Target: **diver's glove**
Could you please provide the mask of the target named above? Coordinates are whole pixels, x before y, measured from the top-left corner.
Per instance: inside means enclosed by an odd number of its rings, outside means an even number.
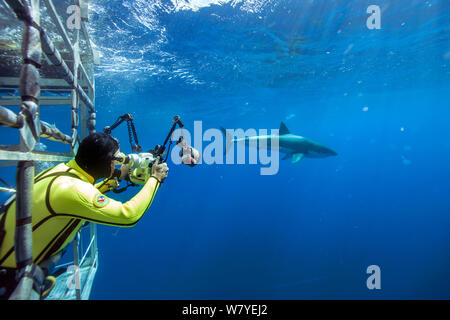
[[[160,159],[159,157],[158,157],[153,164],[151,170],[151,176],[156,178],[161,184],[167,176],[169,168],[168,167],[166,163],[159,163]]]
[[[119,181],[128,180],[129,180],[130,170],[127,166],[123,165],[122,165],[120,169],[120,176],[118,177]]]

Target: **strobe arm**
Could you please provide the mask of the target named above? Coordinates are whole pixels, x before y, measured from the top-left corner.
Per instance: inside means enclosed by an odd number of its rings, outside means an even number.
[[[129,140],[132,151],[133,152],[141,152],[143,148],[139,145],[136,131],[134,126],[132,114],[125,114],[121,116],[120,116],[113,125],[104,127],[103,130],[105,134],[111,134],[112,130],[113,130],[125,121],[127,122],[127,126],[128,130]]]
[[[185,127],[178,115],[175,115],[173,118],[173,122],[174,122],[163,144],[163,145],[160,146],[155,150],[156,156],[162,156],[165,150],[167,142],[168,142],[175,129],[177,125],[181,128]]]
[[[109,134],[111,134],[112,130],[113,130],[123,122],[126,121],[132,121],[133,119],[131,115],[132,114],[123,114],[125,115],[120,116],[113,125],[109,126],[105,126],[103,129],[104,133]]]

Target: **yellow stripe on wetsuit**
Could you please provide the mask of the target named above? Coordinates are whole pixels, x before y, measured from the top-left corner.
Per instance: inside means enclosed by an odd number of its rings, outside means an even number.
[[[160,184],[156,178],[151,177],[137,194],[125,204],[107,197],[108,203],[103,207],[96,207],[94,201],[101,192],[97,188],[101,183],[93,185],[94,179],[78,166],[74,159],[73,160],[66,164],[61,164],[43,173],[36,177],[33,193],[33,214],[32,218],[33,228],[33,258],[35,262],[39,263],[62,249],[71,240],[85,220],[92,222],[116,226],[127,227],[135,225],[141,218],[151,204]],[[0,250],[0,267],[15,267],[14,250],[15,201],[8,208],[5,225],[6,235]],[[101,188],[103,192],[107,191],[115,185],[108,182]]]

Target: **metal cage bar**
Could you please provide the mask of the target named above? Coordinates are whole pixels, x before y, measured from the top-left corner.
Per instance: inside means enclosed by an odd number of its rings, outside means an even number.
[[[34,161],[69,161],[77,151],[78,134],[83,139],[89,133],[95,132],[95,78],[89,75],[81,61],[79,48],[80,30],[76,30],[71,41],[51,0],[44,0],[48,12],[71,54],[74,62],[71,70],[40,25],[40,0],[4,0],[25,25],[22,44],[22,54],[24,62],[19,81],[14,78],[0,78],[0,87],[11,89],[19,88],[21,99],[13,96],[0,97],[0,102],[4,105],[20,105],[19,115],[0,105],[0,125],[18,129],[20,134],[20,145],[0,146],[0,167],[13,165],[17,165],[16,184],[17,188],[16,197],[16,262],[21,271],[19,284],[10,299],[39,299],[33,288],[33,281],[30,277],[31,273],[39,275],[34,269],[41,270],[32,261],[32,228],[31,220],[32,192],[34,176]],[[72,291],[67,285],[68,273],[57,278],[57,284],[47,299],[88,299],[98,265],[98,254],[96,230],[95,224],[91,224],[89,228],[90,242],[79,262],[79,242],[82,231],[78,232],[73,243],[74,259],[72,264],[82,271],[78,282],[84,285]],[[56,128],[50,126],[39,119],[39,105],[71,105],[71,136],[66,135]],[[71,96],[53,97],[40,97],[41,83],[38,69],[41,63],[41,52],[45,53],[47,57],[58,70],[58,77],[69,85],[64,85],[56,79],[42,79],[45,89],[68,90]],[[40,137],[71,145],[71,153],[61,154],[49,152],[32,152]],[[81,33],[85,38],[89,52],[94,63],[96,59],[94,49],[88,35],[85,16],[81,23]],[[86,7],[88,1],[74,0],[75,5]],[[81,106],[81,125],[78,116],[78,106]],[[55,84],[60,83],[59,89]],[[78,133],[79,124],[81,128]]]

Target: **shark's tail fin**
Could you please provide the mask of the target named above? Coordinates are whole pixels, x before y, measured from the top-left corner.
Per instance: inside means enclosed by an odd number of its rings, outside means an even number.
[[[224,154],[226,154],[232,146],[233,143],[231,134],[227,133],[227,132],[225,128],[222,127],[220,128],[225,138],[226,144],[226,148]]]

